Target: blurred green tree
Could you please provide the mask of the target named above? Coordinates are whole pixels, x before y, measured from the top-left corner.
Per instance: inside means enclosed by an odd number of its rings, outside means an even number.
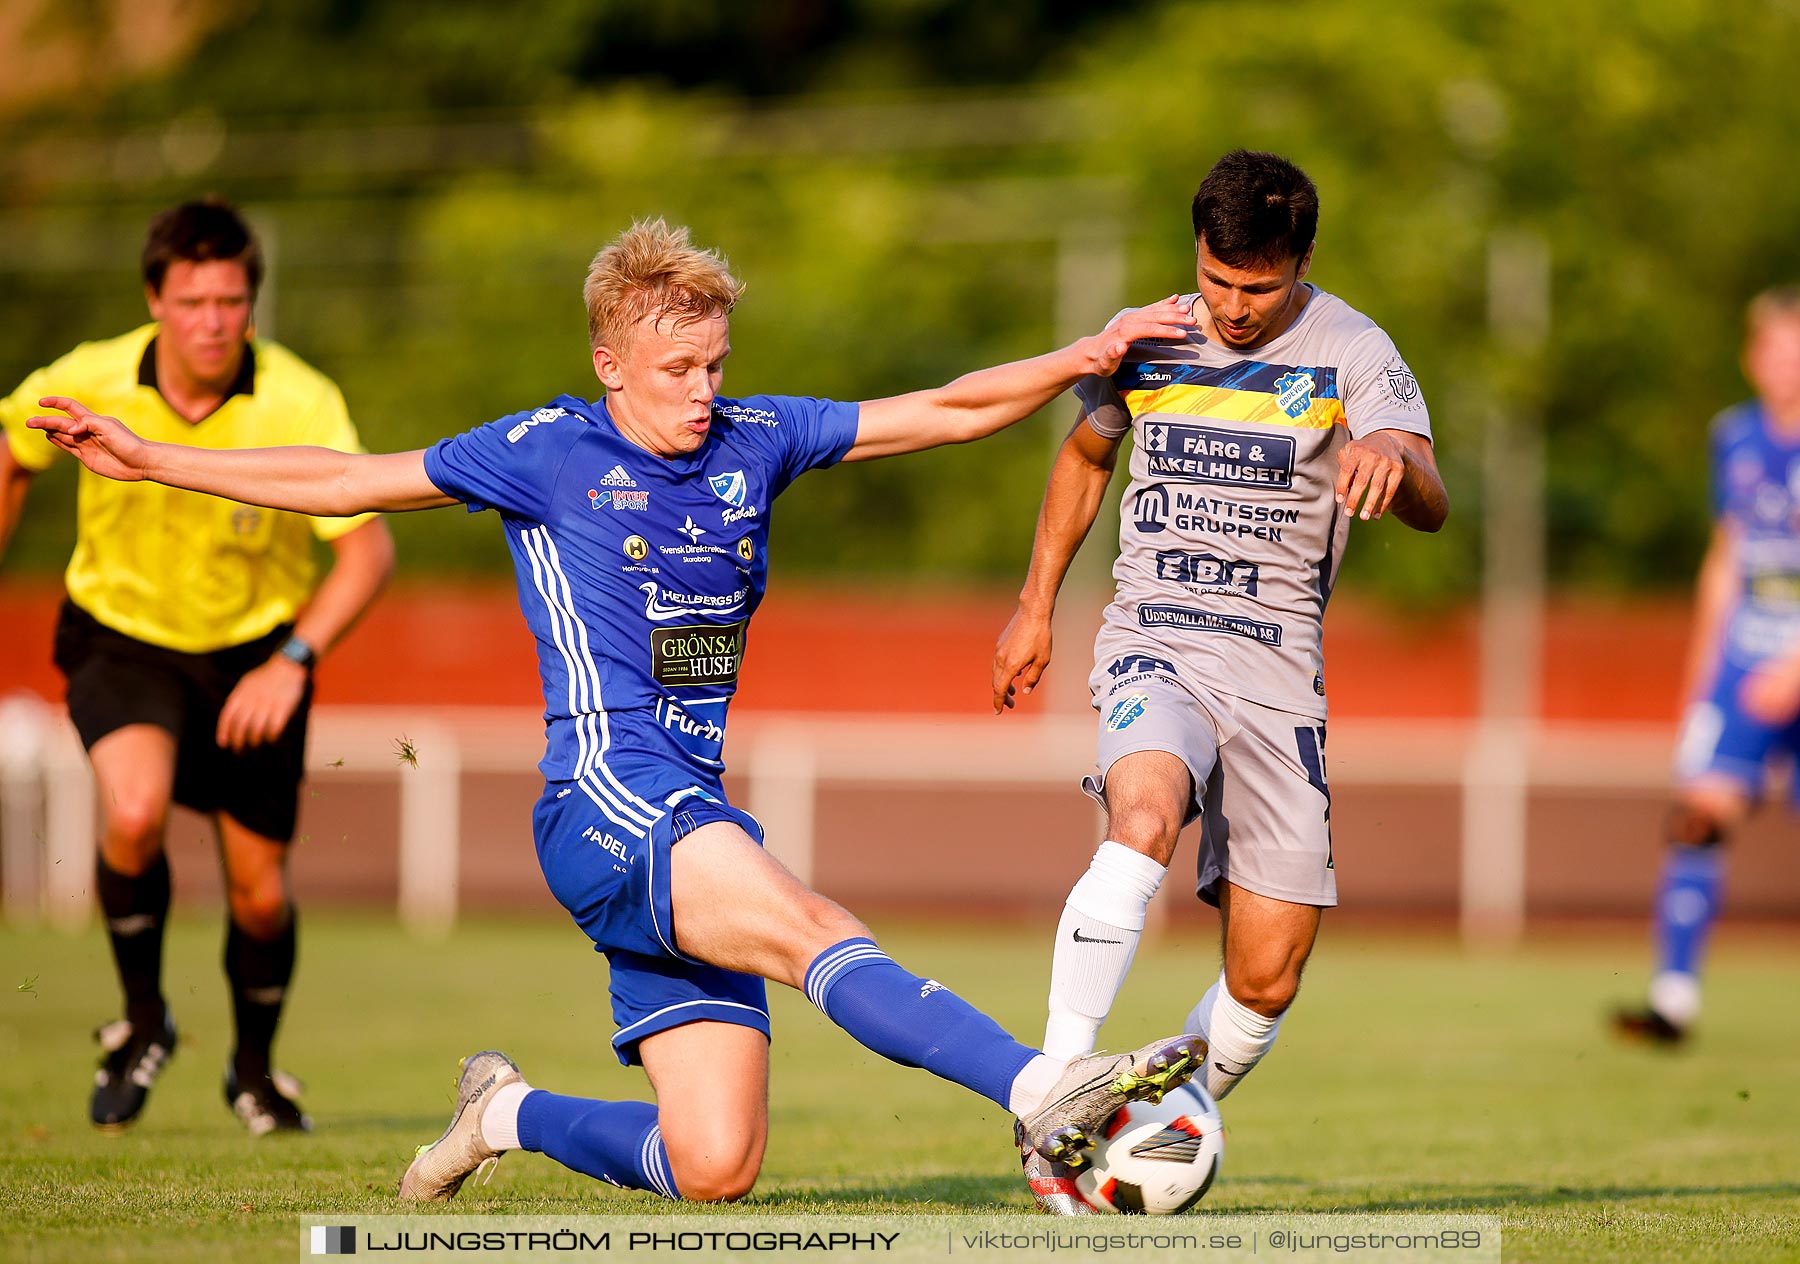
[[[934,0],[538,4],[517,15],[465,0],[432,7],[271,0],[208,18],[209,34],[173,63],[42,100],[0,135],[0,303],[14,335],[0,350],[0,374],[13,381],[82,336],[105,336],[139,319],[132,264],[143,219],[160,203],[212,187],[244,201],[268,233],[278,267],[263,322],[343,382],[373,447],[407,447],[566,391],[591,393],[578,282],[591,251],[636,215],[663,214],[727,251],[751,287],[735,321],[727,392],[794,391],[866,398],[937,382],[976,365],[1049,347],[1073,321],[1192,286],[1187,200],[1210,161],[1238,144],[1288,153],[1320,183],[1324,208],[1314,279],[1382,322],[1407,355],[1431,402],[1455,509],[1447,532],[1430,540],[1382,523],[1350,550],[1348,581],[1417,604],[1465,596],[1480,576],[1480,441],[1498,409],[1540,416],[1547,437],[1549,565],[1558,584],[1613,589],[1687,583],[1707,528],[1700,468],[1706,418],[1745,390],[1735,371],[1742,303],[1763,284],[1800,275],[1800,171],[1782,158],[1800,127],[1800,10],[1762,0],[1614,0],[1574,9],[1544,0],[1445,0],[1433,5],[1017,2],[972,6]],[[1022,567],[1050,451],[1073,409],[1064,406],[989,443],[802,481],[777,526],[786,567],[825,576],[1011,582]],[[1537,233],[1553,258],[1551,333],[1541,354],[1504,350],[1488,329],[1486,255],[1495,234]],[[412,568],[501,567],[499,544],[448,514],[396,523]],[[1123,284],[1072,288],[1066,270],[1077,238],[1118,252]],[[52,564],[63,517],[39,505],[19,538],[19,566]]]

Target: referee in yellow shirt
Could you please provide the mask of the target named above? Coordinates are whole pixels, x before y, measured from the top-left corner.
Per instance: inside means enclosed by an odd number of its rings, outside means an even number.
[[[124,995],[124,1016],[96,1032],[103,1051],[89,1112],[95,1125],[113,1130],[134,1122],[178,1038],[161,990],[162,939],[171,890],[163,837],[171,801],[211,814],[218,828],[230,906],[224,965],[232,996],[237,1041],[224,1078],[227,1104],[253,1134],[309,1128],[292,1078],[272,1068],[271,1047],[295,960],[296,928],[286,863],[296,821],[313,667],[370,604],[392,571],[394,546],[378,518],[320,519],[256,508],[146,482],[114,483],[83,471],[78,485],[77,538],[53,652],[68,685],[68,709],[94,767],[103,815],[95,881]],[[141,267],[151,323],[115,339],[87,343],[30,376],[0,406],[0,556],[19,518],[31,478],[59,453],[26,423],[47,393],[88,398],[158,440],[210,448],[305,444],[362,451],[338,387],[281,346],[253,337],[253,306],[263,264],[254,236],[231,205],[211,198],[174,207],[151,221]],[[315,591],[314,536],[331,544],[335,563]]]

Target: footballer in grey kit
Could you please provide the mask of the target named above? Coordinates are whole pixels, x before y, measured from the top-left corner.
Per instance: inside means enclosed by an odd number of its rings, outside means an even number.
[[[1326,714],[1321,637],[1322,617],[1349,534],[1351,514],[1334,497],[1340,449],[1381,429],[1431,438],[1430,422],[1418,385],[1385,332],[1341,300],[1302,282],[1306,301],[1285,331],[1251,350],[1238,350],[1195,331],[1183,345],[1137,344],[1112,378],[1086,378],[1076,389],[1091,429],[1113,442],[1132,429],[1135,438],[1114,574],[1119,587],[1097,646],[1096,698],[1114,684],[1106,670],[1113,660],[1155,645],[1177,656],[1183,679],[1206,683],[1220,693],[1322,720]]]
[[[1223,1098],[1269,1049],[1295,993],[1324,909],[1337,903],[1324,749],[1327,712],[1320,626],[1353,521],[1391,513],[1411,528],[1435,532],[1449,513],[1420,387],[1390,339],[1372,320],[1306,281],[1317,218],[1317,191],[1301,170],[1276,155],[1235,150],[1212,168],[1193,201],[1198,290],[1191,298],[1198,327],[1183,343],[1134,346],[1117,372],[1078,385],[1082,413],[1058,454],[1044,500],[1021,602],[996,651],[993,681],[997,712],[1031,692],[1048,663],[1055,593],[1096,515],[1125,433],[1132,432],[1131,485],[1122,499],[1116,597],[1106,610],[1090,684],[1099,715],[1098,770],[1083,786],[1107,810],[1108,836],[1071,892],[1056,935],[1045,1048],[1089,1051],[1122,983],[1183,825],[1201,819],[1196,893],[1221,909],[1223,972],[1191,1012],[1188,1029],[1208,1035],[1207,1091]],[[1021,1148],[1038,1205],[1053,1213],[1080,1213],[1065,1166]]]

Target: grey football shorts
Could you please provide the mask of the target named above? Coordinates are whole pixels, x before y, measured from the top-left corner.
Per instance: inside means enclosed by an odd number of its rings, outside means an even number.
[[[1081,788],[1104,807],[1106,777],[1118,759],[1137,752],[1162,751],[1182,759],[1191,773],[1195,792],[1184,824],[1201,819],[1196,895],[1217,906],[1220,882],[1227,880],[1252,892],[1289,903],[1335,907],[1337,896],[1330,832],[1330,802],[1324,766],[1324,721],[1181,684],[1169,675],[1155,672],[1122,677],[1099,697],[1098,773],[1084,778]]]

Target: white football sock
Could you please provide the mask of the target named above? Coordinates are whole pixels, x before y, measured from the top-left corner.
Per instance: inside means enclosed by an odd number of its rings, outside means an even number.
[[[1649,1003],[1652,1010],[1676,1027],[1683,1028],[1693,1024],[1700,1012],[1701,996],[1699,980],[1694,974],[1663,970],[1652,979],[1649,990]]]
[[[1222,974],[1187,1017],[1186,1030],[1204,1035],[1209,1045],[1205,1082],[1206,1091],[1216,1100],[1225,1098],[1243,1077],[1260,1061],[1276,1040],[1284,1015],[1269,1019],[1243,1005],[1230,995]]]
[[[528,1094],[534,1091],[530,1085],[521,1080],[497,1088],[482,1114],[478,1128],[484,1142],[495,1151],[519,1150],[518,1119],[520,1105]]]
[[[1101,843],[1089,867],[1070,892],[1056,933],[1044,1050],[1050,1057],[1066,1059],[1088,1054],[1128,972],[1146,920],[1146,908],[1166,874],[1166,867],[1126,846],[1109,840]]]
[[[1067,1065],[1067,1060],[1040,1054],[1029,1061],[1016,1077],[1009,1092],[1008,1107],[1015,1116],[1022,1117],[1040,1107]]]

